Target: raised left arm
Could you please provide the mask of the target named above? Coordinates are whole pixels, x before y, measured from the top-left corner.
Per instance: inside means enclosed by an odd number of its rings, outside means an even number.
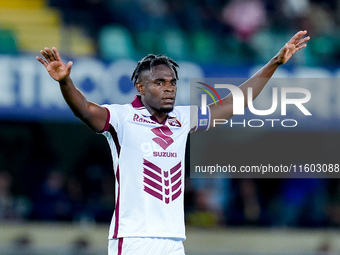
[[[306,47],[306,42],[311,38],[308,36],[306,36],[307,32],[306,30],[298,32],[286,43],[274,57],[254,75],[240,86],[239,87],[242,91],[244,95],[244,105],[245,109],[248,106],[247,101],[247,96],[248,88],[252,87],[253,92],[252,94],[253,96],[252,101],[257,97],[274,73],[279,66],[286,63],[296,52]],[[211,119],[230,119],[233,115],[233,97],[231,92],[228,96],[222,99],[222,105],[218,104],[217,105],[213,104],[209,105],[211,113]],[[210,126],[211,127],[214,125],[212,120]]]

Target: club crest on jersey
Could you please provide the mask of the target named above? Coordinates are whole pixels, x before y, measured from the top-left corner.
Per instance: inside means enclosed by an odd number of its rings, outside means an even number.
[[[175,141],[170,137],[173,133],[168,126],[164,125],[163,126],[154,128],[150,130],[158,137],[153,138],[152,140],[155,142],[165,150]]]
[[[182,191],[182,166],[180,162],[173,167],[169,169],[162,169],[151,162],[144,159],[143,164],[143,171],[144,175],[143,179],[144,185],[144,191],[150,195],[162,201],[167,204],[177,199],[181,195]]]
[[[179,127],[181,127],[181,123],[175,118],[168,118],[168,124],[172,126]]]

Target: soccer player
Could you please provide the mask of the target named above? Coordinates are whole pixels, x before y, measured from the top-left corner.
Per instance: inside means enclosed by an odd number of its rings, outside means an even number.
[[[83,121],[89,128],[98,133],[105,135],[110,146],[113,160],[113,166],[116,178],[116,204],[109,231],[109,255],[137,255],[184,255],[183,241],[185,237],[184,216],[184,159],[186,139],[189,132],[202,128],[206,130],[213,124],[208,121],[201,127],[198,106],[174,106],[177,88],[176,83],[178,79],[177,70],[178,66],[176,62],[164,55],[149,55],[139,61],[137,66],[132,75],[132,80],[139,94],[130,104],[124,104],[98,105],[87,100],[81,92],[74,85],[70,77],[73,62],[63,63],[56,48],[46,48],[40,51],[45,59],[36,57],[42,63],[52,78],[59,82],[61,91],[65,100],[75,115]],[[292,37],[274,57],[250,79],[240,86],[247,99],[247,88],[252,86],[254,98],[258,95],[278,67],[287,62],[294,53],[305,47],[307,42],[310,38],[306,35],[307,31],[300,31]],[[232,103],[232,94],[222,99],[223,105],[210,105],[208,112],[210,119],[228,119],[233,116]]]

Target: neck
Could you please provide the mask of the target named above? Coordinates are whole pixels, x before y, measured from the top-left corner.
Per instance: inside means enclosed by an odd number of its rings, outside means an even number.
[[[159,111],[156,109],[152,107],[148,104],[144,102],[144,99],[145,98],[141,97],[141,101],[147,110],[148,110],[155,120],[157,120],[158,123],[162,123],[168,116],[168,114],[167,112]]]
[[[159,112],[152,108],[146,105],[145,106],[146,108],[150,113],[157,121],[158,123],[162,123],[168,116],[168,113],[163,112]]]

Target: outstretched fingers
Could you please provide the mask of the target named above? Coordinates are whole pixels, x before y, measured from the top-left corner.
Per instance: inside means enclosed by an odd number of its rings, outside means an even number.
[[[70,69],[72,68],[73,62],[71,61],[70,60],[67,64],[67,68]]]
[[[300,45],[295,49],[298,51],[306,47],[308,45],[306,44],[302,44]]]
[[[295,45],[295,47],[300,49],[300,46],[304,45],[309,39],[310,41],[310,37],[308,36],[304,37],[307,33],[307,32],[305,29],[304,31],[300,31],[293,36],[289,42],[290,43]],[[305,46],[301,48],[307,47]]]
[[[295,34],[290,40],[289,43],[295,44],[299,43],[299,42],[303,36],[307,34],[307,32],[305,29],[304,31],[300,31]]]
[[[44,50],[40,50],[41,55],[46,59],[44,59],[41,57],[37,56],[36,59],[46,67],[48,66],[48,64],[54,61],[61,61],[61,59],[59,53],[55,47],[52,47],[52,51],[47,47],[45,47]]]
[[[46,47],[44,49],[45,55],[44,55],[48,62],[51,62],[56,60],[55,56],[54,55],[50,49]]]
[[[40,57],[38,56],[35,58],[46,67],[45,68],[48,66],[48,63]]]
[[[57,61],[61,61],[61,60],[58,50],[54,47],[52,47],[52,49],[54,56]]]
[[[308,36],[304,38],[299,40],[295,45],[295,52],[300,50],[306,47],[307,45],[306,43],[309,39],[310,41],[310,37]]]
[[[300,31],[298,32],[282,47],[277,56],[278,62],[280,64],[285,64],[291,57],[294,54],[298,51],[306,47],[307,46],[306,42],[311,39],[310,38],[309,36],[306,36],[307,32],[305,29],[304,31]]]
[[[47,54],[44,50],[40,50],[41,55],[44,57],[47,62],[49,62],[49,58]]]
[[[301,44],[308,41],[309,39],[310,41],[310,36],[307,36],[303,38],[299,41],[300,43]]]

